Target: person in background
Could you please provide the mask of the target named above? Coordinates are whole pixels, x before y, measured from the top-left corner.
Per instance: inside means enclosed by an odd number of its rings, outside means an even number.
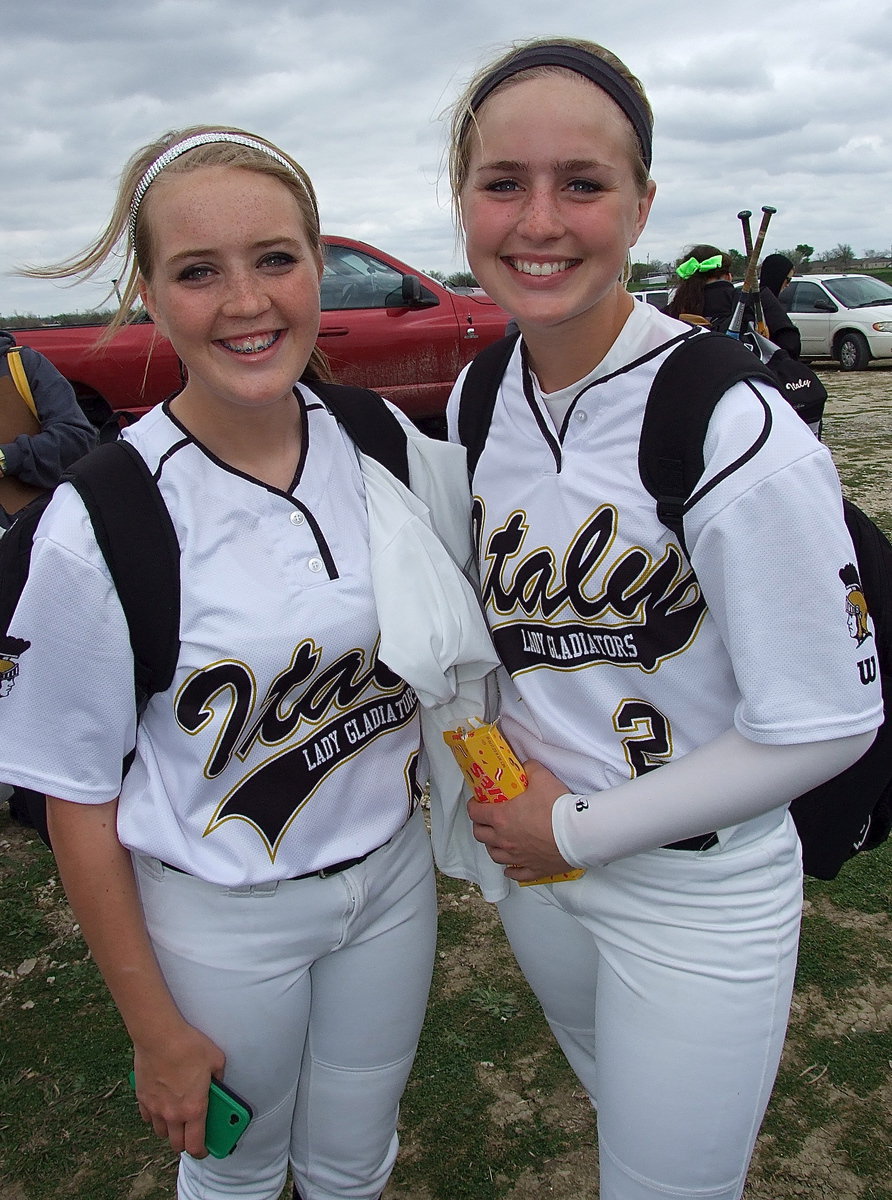
[[[777,298],[791,280],[794,268],[793,262],[783,254],[773,253],[765,257],[761,265],[759,279],[761,289],[766,289]]]
[[[97,444],[97,432],[78,404],[73,387],[46,357],[26,345],[17,349],[13,333],[0,329],[0,537],[24,504],[56,485],[65,469]],[[19,824],[40,828],[45,835],[45,814],[43,797],[26,788],[12,788],[4,784],[0,789],[0,799],[8,794],[10,816]],[[13,362],[19,363],[24,383],[13,374]],[[34,407],[33,414],[20,388],[28,392]],[[28,425],[29,432],[16,432],[24,428],[19,419]]]
[[[8,425],[11,431],[6,438],[0,431],[0,529],[7,528],[14,514],[12,504],[20,502],[19,488],[15,489],[16,500],[4,502],[4,480],[15,481],[36,495],[55,486],[65,469],[97,444],[97,432],[78,404],[73,387],[44,355],[27,346],[20,347],[17,352],[35,407],[35,419],[40,428],[32,433],[12,434],[14,419],[10,397],[24,417],[28,417],[28,406],[15,384],[9,354],[17,344],[13,333],[0,329],[0,386],[4,400],[0,415],[3,431]],[[22,488],[22,499],[28,493]]]
[[[488,852],[493,874],[478,873],[556,1037],[597,1109],[601,1200],[738,1200],[781,1055],[792,992],[802,900],[801,854],[788,802],[862,756],[883,716],[879,682],[859,678],[858,649],[848,629],[840,570],[855,561],[832,459],[775,388],[750,379],[727,389],[708,427],[699,499],[684,510],[685,551],[662,523],[639,475],[638,450],[645,406],[656,372],[682,339],[699,336],[689,326],[631,298],[622,280],[630,251],[645,227],[656,187],[650,177],[653,115],[641,84],[615,55],[591,42],[562,38],[517,44],[476,74],[454,109],[449,172],[470,266],[486,293],[516,318],[520,333],[494,394],[459,376],[447,409],[450,438],[476,424],[487,431],[473,474],[474,520],[483,602],[502,661],[500,727],[526,767],[529,788],[506,804],[467,804],[475,836]],[[700,293],[731,298],[726,263],[714,246],[698,246],[690,276]],[[586,872],[576,881],[519,886],[575,868]]]
[[[680,282],[665,310],[669,315],[693,324],[701,324],[719,332],[727,332],[738,302],[739,290],[732,283],[731,257],[710,244],[699,244],[688,249],[685,258],[676,269]],[[775,295],[761,287],[760,300],[768,337],[795,357],[799,356],[800,342],[799,333]],[[754,305],[747,303],[742,316],[742,329],[757,326]]]
[[[801,336],[798,328],[794,325],[780,300],[780,294],[791,282],[795,264],[786,256],[779,253],[771,253],[761,263],[759,279],[761,304],[769,330],[769,338],[783,348],[793,357],[798,359],[801,355]]]
[[[731,257],[710,244],[699,244],[687,249],[683,260],[676,269],[679,282],[664,312],[678,319],[698,318],[693,323],[704,324],[716,330],[724,331],[728,328],[737,302],[737,291],[732,282]]]
[[[495,662],[474,591],[454,562],[471,556],[465,452],[424,438],[405,420],[408,460],[449,496],[447,472],[465,503],[438,515],[356,447],[316,390],[331,377],[317,340],[323,263],[317,202],[310,179],[294,159],[263,138],[227,127],[201,126],[171,133],[138,151],[126,166],[108,227],[82,255],[42,274],[83,276],[119,252],[130,268],[118,320],[138,295],[189,371],[183,391],[122,432],[152,471],[175,526],[181,554],[180,649],[173,685],[152,697],[138,722],[128,629],[84,507],[73,487],[62,484],[43,515],[35,538],[28,580],[9,628],[19,651],[0,701],[0,777],[47,792],[51,840],[71,906],[133,1041],[136,1096],[143,1119],[179,1153],[179,1200],[278,1200],[290,1163],[295,1196],[308,1200],[378,1200],[395,1162],[398,1104],[412,1064],[428,994],[435,945],[436,903],[431,848],[421,807],[419,679],[451,698],[455,676],[483,677]],[[255,1114],[233,1155],[206,1157],[205,1115],[212,1076],[239,1094]],[[464,544],[450,554],[430,529],[455,509]],[[122,781],[121,760],[135,745],[135,760]]]

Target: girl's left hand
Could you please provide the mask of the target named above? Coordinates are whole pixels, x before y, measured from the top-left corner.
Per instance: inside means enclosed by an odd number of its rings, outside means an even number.
[[[556,799],[570,790],[537,760],[528,760],[522,764],[529,780],[527,789],[509,801],[495,804],[469,801],[467,807],[475,838],[485,845],[492,860],[506,866],[505,875],[520,882],[527,882],[572,870],[572,866],[560,855],[552,831],[552,810]]]

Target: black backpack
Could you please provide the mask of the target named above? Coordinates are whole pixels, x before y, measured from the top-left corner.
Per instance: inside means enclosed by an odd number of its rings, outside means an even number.
[[[102,444],[72,465],[63,476],[80,494],[119,597],[126,618],[134,661],[134,680],[137,714],[141,716],[151,696],[170,687],[180,652],[180,548],[170,515],[156,482],[145,461],[129,442],[111,441]],[[361,388],[314,382],[312,386],[363,452],[378,460],[408,487],[409,477],[406,431],[377,393]],[[0,540],[0,657],[5,645],[15,652],[8,628],[28,577],[33,539],[41,516],[51,497],[51,491],[23,508]],[[10,800],[11,811],[20,820],[33,826],[49,847],[44,795],[17,788]],[[122,778],[130,768],[134,754],[132,750],[122,763]]]
[[[809,365],[794,357],[785,349],[776,345],[752,328],[741,336],[741,341],[756,354],[774,377],[776,387],[805,423],[819,431],[828,394],[821,380]]]
[[[720,481],[758,451],[769,431],[770,413],[760,437],[742,457],[692,495],[703,472],[703,444],[709,420],[718,401],[733,383],[753,377],[777,386],[775,375],[753,352],[734,339],[718,333],[691,333],[683,338],[657,371],[647,402],[639,446],[638,463],[642,483],[655,500],[657,515],[684,547],[683,514]],[[861,759],[840,774],[794,800],[790,809],[801,841],[805,873],[821,879],[832,879],[853,854],[877,847],[887,839],[892,828],[892,721],[885,719],[871,747]],[[854,504],[844,499],[844,517],[853,542],[862,589],[872,620],[886,718],[892,703],[892,545],[879,528]],[[471,476],[486,440],[500,383],[517,340],[515,335],[488,346],[475,357],[464,380],[458,415],[459,440],[466,446]]]

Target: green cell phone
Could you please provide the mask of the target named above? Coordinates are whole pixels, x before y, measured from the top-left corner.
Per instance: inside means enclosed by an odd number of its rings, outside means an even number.
[[[241,1136],[253,1117],[252,1109],[243,1099],[221,1082],[212,1077],[209,1090],[205,1135],[205,1144],[210,1155],[220,1159],[226,1157],[234,1151]],[[135,1076],[132,1070],[129,1076],[131,1087],[135,1087]]]

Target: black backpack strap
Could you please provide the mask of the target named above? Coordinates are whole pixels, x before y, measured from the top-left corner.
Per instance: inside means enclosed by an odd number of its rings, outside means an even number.
[[[364,388],[312,381],[309,386],[323,401],[344,428],[359,449],[383,465],[406,486],[410,487],[407,446],[407,436],[404,428],[379,394]]]
[[[48,491],[30,502],[15,514],[10,526],[0,539],[0,640],[6,635],[29,574],[33,537],[42,514],[52,496],[52,492]]]
[[[882,672],[892,675],[892,542],[868,515],[851,501],[843,498],[843,509],[846,525],[853,542],[862,589],[874,627],[874,637]],[[888,715],[892,716],[892,694],[887,696],[884,690]]]
[[[733,338],[717,333],[691,333],[667,357],[658,370],[647,401],[639,442],[638,467],[643,485],[656,501],[657,515],[684,547],[683,514],[723,479],[743,465],[763,445],[771,426],[770,410],[763,402],[764,426],[754,445],[693,495],[693,491],[704,470],[703,445],[710,418],[719,400],[733,384],[749,378],[761,379],[776,388],[776,380],[755,354]]]
[[[104,443],[72,465],[62,477],[76,488],[90,516],[98,544],[107,563],[127,621],[135,663],[135,687],[138,713],[142,711],[150,696],[171,686],[180,649],[180,548],[170,515],[156,482],[142,456],[126,441]]]
[[[500,384],[520,334],[513,333],[489,345],[479,352],[471,362],[464,380],[459,401],[457,429],[459,441],[466,448],[469,476],[473,475],[488,434]]]

